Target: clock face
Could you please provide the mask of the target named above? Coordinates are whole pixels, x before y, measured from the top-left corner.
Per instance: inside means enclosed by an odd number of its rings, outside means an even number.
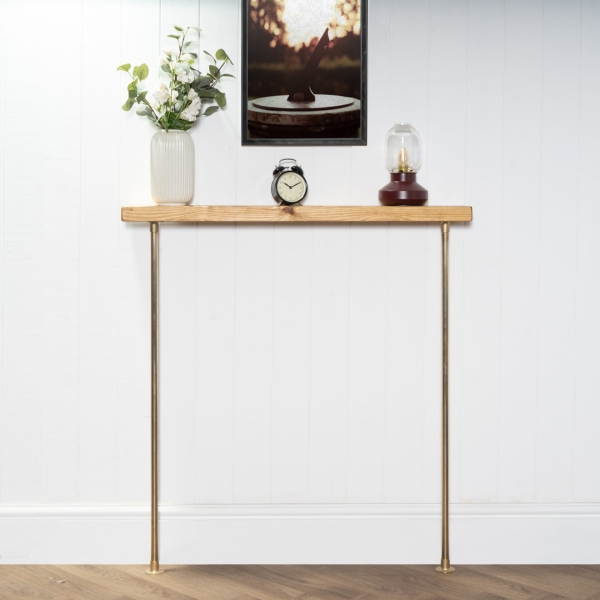
[[[306,181],[299,174],[292,171],[283,173],[277,180],[277,193],[282,200],[289,203],[294,203],[299,201],[306,195]]]

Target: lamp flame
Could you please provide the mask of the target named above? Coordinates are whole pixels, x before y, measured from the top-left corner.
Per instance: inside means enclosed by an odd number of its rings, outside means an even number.
[[[399,153],[398,158],[398,170],[401,172],[409,172],[408,153],[405,147],[402,147]]]

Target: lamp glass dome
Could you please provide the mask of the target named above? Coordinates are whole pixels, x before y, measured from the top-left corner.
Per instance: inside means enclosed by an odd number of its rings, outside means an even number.
[[[417,130],[409,123],[396,123],[387,133],[385,141],[386,167],[390,173],[407,172],[417,172],[421,165],[421,139]]]

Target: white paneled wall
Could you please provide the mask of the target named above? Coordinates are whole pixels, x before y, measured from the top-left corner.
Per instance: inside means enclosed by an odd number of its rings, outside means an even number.
[[[369,12],[368,146],[332,148],[240,147],[240,78],[225,83],[229,107],[192,130],[197,155],[195,204],[269,204],[273,164],[289,153],[303,165],[311,188],[308,204],[374,204],[387,175],[383,167],[383,136],[395,120],[411,120],[422,134],[424,157],[420,180],[430,191],[430,204],[472,204],[475,222],[451,227],[451,497],[457,517],[456,558],[475,561],[600,561],[600,546],[585,536],[600,524],[600,406],[596,376],[600,359],[600,196],[596,179],[600,157],[600,0],[371,0]],[[440,495],[440,234],[438,226],[377,225],[301,226],[167,225],[161,226],[161,502],[169,507],[164,527],[167,559],[233,562],[437,561],[436,508]],[[143,562],[145,549],[136,506],[146,506],[149,494],[149,240],[148,226],[120,223],[120,206],[149,204],[149,121],[121,111],[127,78],[115,70],[123,62],[150,64],[150,85],[157,74],[156,59],[173,25],[202,25],[199,50],[225,48],[240,68],[241,0],[0,0],[0,309],[0,523],[0,561],[117,560],[101,545],[91,555],[84,539],[103,537],[94,519],[101,519],[107,536],[142,539],[116,557]],[[64,538],[76,550],[29,550],[14,540],[25,539],[43,549],[42,538],[65,522]],[[216,554],[203,554],[193,542],[193,534],[213,539]],[[290,549],[268,554],[279,532],[289,532]],[[264,544],[257,550],[255,520],[264,517]],[[311,534],[324,535],[322,548],[300,541]],[[503,535],[524,544],[517,554]],[[396,538],[385,539],[384,516]],[[481,538],[500,540],[493,551]],[[348,551],[350,538],[363,549]],[[68,523],[86,515],[79,528]]]

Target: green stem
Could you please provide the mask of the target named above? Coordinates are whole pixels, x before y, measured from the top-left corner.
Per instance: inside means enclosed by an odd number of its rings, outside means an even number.
[[[161,129],[165,129],[164,128],[157,113],[146,99],[144,99],[143,102],[145,104],[149,107],[155,117],[156,121],[160,124]]]

